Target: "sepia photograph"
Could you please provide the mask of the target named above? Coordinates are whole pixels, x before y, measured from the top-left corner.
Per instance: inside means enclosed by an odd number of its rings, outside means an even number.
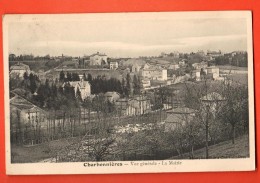
[[[252,26],[252,16],[250,11],[203,11],[197,12],[110,13],[64,14],[5,15],[3,19],[4,37],[4,60],[6,163],[7,174],[15,175],[32,174],[82,174],[127,173],[186,172],[229,171],[255,171],[254,93]]]

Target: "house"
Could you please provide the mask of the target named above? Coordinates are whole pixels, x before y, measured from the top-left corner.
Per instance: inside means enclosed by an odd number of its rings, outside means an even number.
[[[141,72],[141,76],[146,79],[153,80],[166,81],[167,79],[167,69],[162,68],[161,66],[145,64],[143,68],[142,68],[140,72]]]
[[[151,111],[151,105],[150,101],[147,97],[143,96],[139,96],[135,97],[128,103],[132,106],[136,108],[136,114],[134,115],[140,115],[145,114]]]
[[[219,77],[219,68],[214,66],[210,66],[212,67],[207,67],[206,72],[207,75],[211,77],[213,78],[211,79],[218,79]]]
[[[120,97],[120,94],[117,92],[106,92],[104,95],[108,101],[112,102],[116,102]]]
[[[108,58],[106,54],[102,54],[98,52],[97,53],[90,55],[89,60],[90,58],[89,63],[91,65],[103,65],[108,64],[107,58]]]
[[[15,143],[29,144],[31,145],[41,143],[41,139],[33,134],[36,133],[40,130],[43,134],[43,130],[47,128],[47,112],[42,109],[38,107],[22,97],[16,94],[13,95],[15,96],[10,99],[10,119],[11,141]],[[17,139],[17,136],[19,136],[19,139]]]
[[[200,98],[201,101],[205,108],[209,107],[209,111],[213,114],[214,117],[217,109],[217,108],[221,106],[225,100],[225,98],[220,94],[216,92],[212,92]]]
[[[172,70],[176,70],[180,68],[179,64],[175,63],[171,64],[170,65],[168,68]]]
[[[115,105],[116,103],[116,108],[118,112],[119,115],[122,116],[132,116],[136,114],[136,108],[133,106],[129,104],[129,102],[130,100],[125,98],[121,98],[123,99],[118,99],[120,100],[116,101]]]
[[[165,130],[166,132],[173,131],[179,128],[189,124],[192,120],[194,118],[195,114],[196,111],[190,108],[182,107],[184,108],[175,108],[169,111],[167,111],[167,116],[165,122]]]
[[[74,88],[75,96],[77,96],[77,92],[79,91],[81,96],[82,101],[83,100],[87,98],[87,97],[91,95],[91,86],[88,81],[84,81],[82,78],[81,81],[72,81],[64,83],[62,86],[64,89],[66,86],[70,86]]]
[[[203,69],[206,69],[208,67],[208,63],[206,62],[202,62],[198,63],[194,63],[193,62],[192,67],[197,70]]]
[[[151,105],[150,100],[146,97],[142,96],[138,96],[131,99],[122,98],[116,101],[116,107],[120,115],[131,116],[136,115],[140,115],[148,113],[150,110],[151,112]]]
[[[10,67],[9,74],[11,77],[16,76],[17,76],[21,78],[23,77],[25,72],[27,72],[28,76],[30,73],[30,67],[28,65],[18,62],[18,63]]]
[[[196,81],[200,81],[201,80],[201,76],[200,73],[201,75],[201,70],[193,70],[192,73],[191,78],[195,79]]]
[[[118,67],[118,62],[116,61],[112,61],[108,64],[110,65],[110,69],[112,70],[116,70]]]
[[[148,88],[151,86],[151,83],[149,79],[141,79],[141,84],[142,88],[145,88],[143,89]]]

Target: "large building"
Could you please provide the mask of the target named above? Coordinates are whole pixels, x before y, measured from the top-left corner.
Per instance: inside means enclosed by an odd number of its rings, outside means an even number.
[[[193,63],[192,66],[193,68],[198,70],[202,69],[206,69],[208,67],[208,63],[206,62],[202,62],[198,63]]]
[[[30,67],[28,65],[18,62],[18,63],[10,67],[10,71],[9,73],[11,77],[13,77],[17,76],[21,78],[23,77],[25,72],[27,72],[27,74],[30,74]]]
[[[77,96],[77,92],[79,91],[81,96],[82,101],[83,100],[87,98],[87,97],[91,95],[91,86],[88,81],[83,81],[83,79],[80,80],[82,81],[73,81],[67,82],[62,85],[63,89],[66,85],[68,85],[74,88],[75,94],[75,96]]]
[[[141,70],[141,74],[142,78],[146,79],[155,80],[163,81],[167,80],[167,69],[162,68],[161,66],[153,65],[146,64]]]
[[[212,67],[208,67],[207,70],[207,75],[211,77],[213,78],[211,79],[218,79],[219,77],[219,68],[214,66],[210,66]]]
[[[106,54],[102,54],[98,52],[97,53],[90,55],[89,60],[90,58],[89,64],[92,65],[103,65],[108,64],[107,58],[108,58]]]
[[[27,100],[21,97],[16,94],[13,95],[15,96],[10,99],[10,119],[11,141],[14,143],[30,144],[31,145],[39,143],[41,143],[43,139],[42,139],[38,136],[35,134],[42,133],[43,133],[43,130],[47,128],[47,115],[46,111],[43,110],[35,105],[31,103]]]

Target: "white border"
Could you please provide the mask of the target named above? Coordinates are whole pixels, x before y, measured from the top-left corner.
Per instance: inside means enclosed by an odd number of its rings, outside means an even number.
[[[96,174],[119,173],[145,173],[168,172],[189,172],[224,171],[251,171],[255,170],[255,153],[254,104],[254,84],[253,65],[252,20],[251,11],[206,11],[202,12],[171,12],[149,13],[108,13],[72,14],[65,14],[45,15],[41,14],[33,15],[6,15],[3,17],[4,65],[4,86],[5,116],[6,168],[6,173],[9,175],[56,174]],[[15,21],[30,21],[35,18],[39,21],[80,21],[86,18],[89,20],[101,19],[103,20],[107,19],[124,20],[125,18],[138,19],[168,19],[171,17],[184,19],[203,18],[247,18],[247,41],[248,63],[248,76],[249,98],[249,138],[250,158],[234,159],[218,159],[182,160],[134,161],[137,162],[156,162],[158,165],[140,166],[132,166],[130,161],[122,161],[123,166],[85,167],[83,163],[35,163],[11,164],[10,145],[10,127],[9,84],[8,40],[8,23]],[[181,162],[181,165],[162,165],[162,162],[166,163],[170,161],[177,162]],[[118,160],[116,163],[120,163]]]

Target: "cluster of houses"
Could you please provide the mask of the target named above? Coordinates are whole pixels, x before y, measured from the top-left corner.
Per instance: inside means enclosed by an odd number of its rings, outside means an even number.
[[[201,68],[199,67],[198,69],[194,69],[192,72],[191,78],[195,79],[196,81],[200,81],[204,78],[216,80],[224,80],[224,77],[221,77],[219,73],[219,68],[215,66],[211,66],[209,67],[201,67]]]

